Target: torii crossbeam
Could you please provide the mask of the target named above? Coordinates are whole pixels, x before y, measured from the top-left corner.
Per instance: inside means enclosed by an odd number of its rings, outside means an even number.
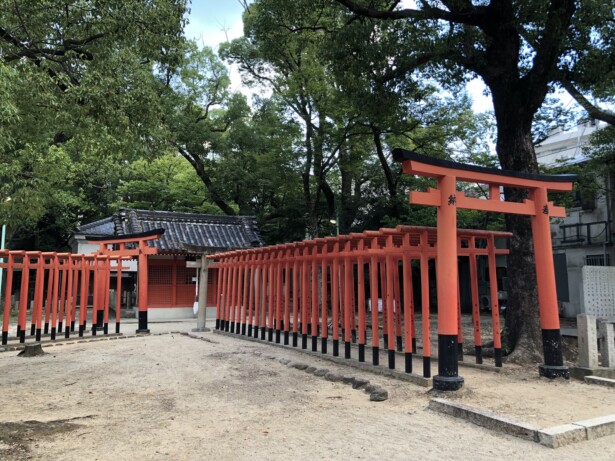
[[[439,348],[438,375],[434,377],[434,388],[441,390],[457,390],[463,386],[463,378],[458,375],[457,350],[458,295],[457,284],[458,277],[457,254],[457,226],[456,209],[461,208],[531,216],[534,245],[541,328],[543,339],[544,363],[539,368],[540,375],[551,378],[560,377],[569,377],[569,370],[563,363],[550,227],[550,217],[565,217],[565,208],[554,206],[547,198],[547,191],[571,191],[576,175],[541,175],[487,168],[432,158],[402,149],[393,149],[393,158],[403,164],[403,173],[436,178],[438,185],[437,189],[430,188],[427,192],[410,192],[410,204],[437,206],[437,261],[438,339]],[[472,198],[457,190],[457,180],[489,185],[489,199]],[[500,187],[528,189],[528,199],[520,203],[501,200]],[[501,354],[501,350],[496,350],[496,354]]]

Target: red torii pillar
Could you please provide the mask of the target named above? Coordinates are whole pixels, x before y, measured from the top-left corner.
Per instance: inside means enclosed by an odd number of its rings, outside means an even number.
[[[438,342],[439,346],[438,375],[434,377],[434,388],[440,390],[459,390],[463,384],[463,378],[458,375],[457,351],[457,312],[458,294],[456,212],[458,208],[526,215],[531,217],[535,257],[540,315],[545,363],[539,366],[540,375],[550,378],[569,377],[569,369],[563,365],[560,329],[551,240],[550,217],[565,217],[565,208],[554,206],[547,198],[547,191],[571,191],[576,175],[542,175],[502,170],[463,164],[432,158],[401,149],[393,149],[394,160],[403,162],[403,173],[436,178],[438,182],[438,189],[430,188],[428,192],[410,192],[410,204],[437,206],[437,269],[438,321]],[[457,181],[462,181],[489,185],[489,200],[466,197],[455,188]],[[529,198],[521,203],[502,201],[500,197],[501,186],[525,189],[529,191]]]

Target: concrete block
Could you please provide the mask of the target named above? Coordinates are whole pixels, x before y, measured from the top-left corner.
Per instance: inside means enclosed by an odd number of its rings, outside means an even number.
[[[584,380],[588,384],[595,384],[615,388],[615,380],[613,379],[606,378],[597,376],[585,376]]]
[[[610,368],[615,366],[615,332],[613,323],[599,319],[600,346],[602,361],[602,366]]]
[[[558,448],[567,445],[587,440],[587,433],[585,428],[574,424],[564,424],[566,425],[557,426],[545,429],[538,432],[539,442],[541,444],[551,448]]]
[[[615,434],[615,414],[576,422],[572,423],[585,428],[587,432],[587,439],[591,440]]]
[[[429,408],[436,411],[466,420],[470,422],[488,429],[504,433],[527,440],[536,442],[539,441],[538,430],[537,428],[526,423],[516,421],[512,419],[504,417],[490,411],[471,407],[466,405],[439,398],[432,398],[429,404]]]
[[[585,314],[579,314],[577,317],[578,343],[578,349],[579,353],[578,360],[578,366],[585,368],[594,368],[598,366],[597,330],[596,325],[596,318],[597,317]]]

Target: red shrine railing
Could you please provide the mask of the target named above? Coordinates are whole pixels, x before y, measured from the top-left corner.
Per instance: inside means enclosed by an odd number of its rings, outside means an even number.
[[[351,358],[352,343],[358,343],[358,360],[365,362],[366,345],[371,344],[372,363],[378,366],[380,346],[388,350],[388,368],[395,369],[395,350],[405,352],[405,372],[412,373],[412,355],[417,353],[417,336],[422,340],[423,376],[430,377],[431,338],[430,334],[429,261],[437,256],[436,228],[400,226],[394,228],[278,245],[256,249],[240,250],[207,256],[216,263],[209,266],[219,270],[218,276],[216,329],[266,339],[280,343],[282,335],[284,344],[288,345],[292,334],[292,346],[296,348],[301,334],[301,349],[307,349],[310,335],[312,351],[317,351],[319,335],[322,353],[326,354],[331,341],[334,356],[339,356],[339,342],[344,341],[346,359]],[[496,248],[495,238],[510,238],[510,233],[459,229],[457,233],[457,255],[470,258],[473,328],[477,364],[482,362],[482,337],[479,306],[476,257],[487,256],[491,285],[493,340],[496,348],[501,347],[496,268],[496,254],[508,255],[508,250]],[[420,279],[422,329],[418,335],[415,326],[415,307],[411,263],[418,260]],[[462,347],[461,315],[457,315],[459,348]],[[382,304],[382,316],[379,307],[379,299]],[[499,359],[495,366],[502,366]]]
[[[98,331],[108,334],[110,307],[110,283],[113,269],[117,278],[116,289],[115,332],[120,332],[122,270],[129,268],[122,266],[122,261],[135,259],[139,260],[138,301],[138,333],[148,333],[147,314],[147,255],[158,253],[156,249],[147,245],[147,241],[157,239],[165,232],[162,228],[145,232],[121,236],[89,237],[89,242],[99,244],[99,252],[90,254],[77,254],[31,251],[18,251],[0,250],[0,267],[6,269],[6,278],[3,287],[2,344],[7,345],[10,339],[25,343],[28,319],[30,323],[30,334],[39,342],[47,334],[54,341],[58,333],[63,333],[68,339],[78,323],[78,334],[81,338],[86,330],[89,304],[92,312],[92,336]]]
[[[90,254],[73,254],[48,252],[0,250],[0,257],[4,260],[0,264],[6,271],[6,281],[3,294],[2,344],[7,346],[9,339],[15,339],[25,343],[28,319],[30,323],[30,336],[35,336],[36,341],[40,341],[42,336],[49,334],[52,341],[58,333],[64,333],[66,338],[70,338],[70,333],[75,331],[75,323],[78,322],[78,333],[81,338],[86,330],[88,299],[91,293],[93,301],[93,323],[96,323],[97,313],[101,312],[102,322],[100,326],[104,333],[108,333],[110,295],[109,287],[112,262],[116,262],[112,269],[117,270],[117,297],[121,292],[121,264],[122,256],[114,256]],[[120,309],[116,309],[116,332],[119,333],[120,319]],[[13,314],[12,299],[15,294],[16,317]],[[96,335],[97,326],[93,325],[91,335]],[[14,286],[14,279],[19,278],[19,287]],[[35,289],[29,289],[32,281]],[[118,299],[115,305],[120,305]]]

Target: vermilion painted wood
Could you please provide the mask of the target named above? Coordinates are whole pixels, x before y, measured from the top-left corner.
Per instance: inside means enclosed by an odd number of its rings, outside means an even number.
[[[501,340],[500,333],[501,329],[500,325],[498,292],[497,277],[495,251],[494,253],[495,245],[494,237],[490,237],[487,242],[489,251],[488,262],[490,281],[490,292],[492,317],[494,348],[501,349]],[[559,330],[559,317],[557,317],[557,327]]]
[[[366,345],[366,314],[365,291],[365,276],[364,272],[365,266],[365,261],[363,256],[359,256],[357,259],[358,297],[358,322],[359,326],[358,339],[360,345]],[[364,249],[365,241],[359,240],[357,250],[361,253]]]
[[[482,347],[481,329],[480,306],[479,302],[477,268],[477,263],[475,254],[469,257],[470,283],[472,306],[472,313],[474,337],[474,346]],[[476,244],[475,236],[470,238],[469,245],[471,248],[475,248]]]
[[[421,307],[422,319],[422,331],[423,353],[423,357],[431,357],[430,324],[430,303],[429,280],[428,257],[421,253],[420,260],[421,284],[421,297],[422,303]],[[428,245],[428,240],[427,231],[424,231],[421,235],[420,246],[425,249]]]

